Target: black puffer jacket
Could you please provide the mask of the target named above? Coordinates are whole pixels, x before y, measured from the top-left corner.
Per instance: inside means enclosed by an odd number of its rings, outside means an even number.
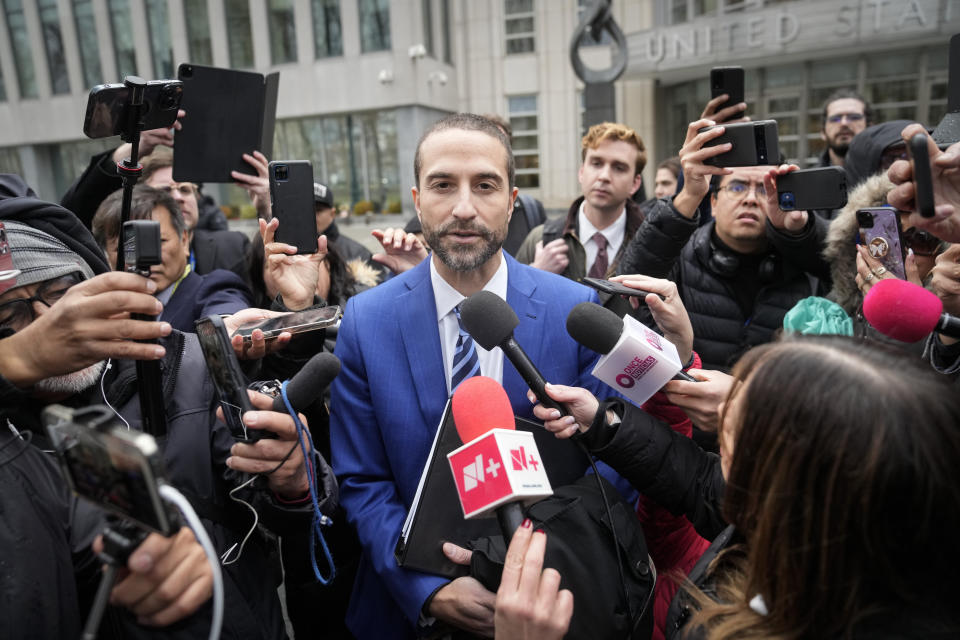
[[[800,299],[817,294],[819,284],[817,276],[827,273],[827,266],[818,255],[826,223],[811,215],[807,228],[798,236],[788,236],[767,225],[770,250],[760,270],[767,274],[758,291],[751,316],[745,316],[732,289],[734,278],[743,276],[739,273],[725,273],[711,258],[716,250],[711,241],[714,221],[698,228],[698,217],[686,219],[671,207],[660,207],[653,210],[630,243],[619,265],[618,274],[637,273],[674,281],[690,317],[694,332],[694,349],[701,356],[704,368],[726,370],[749,348],[772,340],[786,313]],[[787,247],[791,255],[814,257],[802,266],[782,258]],[[648,326],[655,326],[649,310],[642,304],[637,317]]]

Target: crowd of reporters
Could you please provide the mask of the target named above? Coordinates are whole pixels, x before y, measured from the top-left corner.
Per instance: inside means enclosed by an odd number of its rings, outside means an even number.
[[[636,298],[577,293],[656,328],[677,347],[691,381],[673,381],[640,408],[602,385],[589,387],[574,377],[548,380],[547,394],[568,409],[565,415],[530,398],[533,414],[561,439],[574,437],[641,495],[635,503],[657,575],[652,637],[957,637],[960,628],[951,588],[957,565],[949,538],[960,525],[960,403],[953,384],[960,365],[957,337],[933,331],[916,347],[881,337],[861,315],[865,295],[890,274],[857,240],[856,210],[889,203],[901,212],[907,279],[932,291],[951,314],[960,308],[960,213],[960,142],[942,150],[927,138],[936,210],[932,219],[916,213],[912,163],[899,152],[925,126],[908,122],[872,123],[867,100],[849,92],[832,96],[823,107],[824,165],[842,163],[848,174],[849,204],[830,211],[783,211],[776,199],[776,179],[799,169],[793,165],[724,169],[709,162],[727,148],[705,144],[724,133],[710,127],[745,108],[712,100],[689,129],[679,156],[658,165],[654,200],[634,204],[646,158],[642,141],[628,126],[604,123],[583,140],[582,195],[564,217],[545,221],[535,200],[512,197],[505,222],[519,261],[576,280],[595,275],[647,293]],[[197,184],[173,181],[173,135],[163,130],[143,133],[143,179],[132,191],[130,219],[159,221],[164,257],[149,276],[111,271],[119,245],[122,198],[116,162],[131,152],[128,144],[94,157],[59,205],[42,201],[17,175],[0,177],[0,216],[10,261],[0,279],[0,392],[5,428],[0,429],[1,594],[4,637],[78,637],[97,581],[104,513],[71,495],[53,460],[38,416],[48,404],[106,405],[130,429],[142,429],[135,360],[160,361],[167,428],[160,442],[168,478],[193,504],[221,557],[225,585],[224,638],[328,637],[464,637],[465,631],[505,638],[563,638],[579,604],[564,576],[547,567],[548,537],[525,521],[506,550],[498,592],[471,595],[484,604],[471,625],[458,626],[444,579],[399,630],[364,600],[388,591],[363,579],[364,561],[388,577],[398,568],[379,566],[367,535],[356,534],[357,482],[384,482],[384,477],[362,478],[351,459],[347,498],[340,505],[334,473],[342,471],[344,417],[330,414],[324,388],[301,411],[320,457],[301,449],[295,415],[275,410],[272,397],[253,390],[246,426],[273,432],[273,439],[237,443],[229,432],[193,330],[197,319],[222,314],[228,328],[294,311],[340,304],[349,343],[337,348],[337,330],[266,340],[260,331],[231,343],[252,388],[293,377],[313,355],[325,350],[361,359],[366,336],[351,316],[373,290],[393,292],[431,273],[425,265],[451,238],[424,214],[422,236],[394,227],[373,232],[383,251],[374,255],[337,229],[335,197],[326,185],[314,185],[317,251],[305,255],[274,239],[281,221],[271,215],[266,158],[256,150],[243,157],[257,175],[236,174],[260,214],[257,238],[225,230]],[[213,572],[189,527],[168,538],[152,533],[130,557],[113,592],[100,637],[204,637],[211,623]],[[822,296],[842,307],[856,337],[782,335],[785,318]],[[424,133],[416,156],[416,204],[441,191],[418,174],[448,127],[508,140],[484,128],[497,123],[456,118]],[[607,241],[580,233],[601,198],[615,194],[606,207],[626,230],[607,258]],[[486,240],[486,220],[459,202],[441,214]],[[309,532],[318,509],[332,555],[325,565]],[[358,368],[349,363],[333,394],[356,382]],[[367,617],[361,631],[348,623],[348,606]],[[309,568],[312,563],[337,576],[328,586]],[[608,149],[624,151],[625,169],[602,155]],[[399,532],[385,528],[378,533],[391,548]],[[521,278],[512,259],[506,259],[512,284]]]

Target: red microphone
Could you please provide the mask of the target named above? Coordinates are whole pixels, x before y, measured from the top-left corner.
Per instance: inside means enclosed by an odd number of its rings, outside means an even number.
[[[552,490],[532,433],[515,430],[515,417],[506,392],[500,384],[491,378],[476,376],[464,380],[457,388],[452,399],[452,408],[455,425],[464,445],[447,455],[465,519],[486,515],[495,510],[502,533],[508,543],[517,527],[522,523],[524,517],[521,502],[538,499],[552,495]]]
[[[863,312],[868,322],[882,334],[903,342],[918,342],[934,331],[953,337],[960,338],[960,319],[943,312],[943,304],[939,297],[924,288],[903,280],[889,278],[881,280],[871,287],[864,299]]]

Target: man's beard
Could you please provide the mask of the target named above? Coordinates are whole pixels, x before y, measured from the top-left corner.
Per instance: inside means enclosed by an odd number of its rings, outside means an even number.
[[[841,131],[832,139],[828,141],[828,147],[835,155],[843,159],[848,152],[850,144],[855,136],[852,131]],[[850,139],[847,141],[841,141],[838,137],[844,133],[851,135]]]
[[[461,272],[469,271],[479,268],[495,255],[501,247],[507,233],[507,223],[498,231],[491,230],[475,222],[461,222],[454,220],[446,225],[438,228],[423,227],[424,236],[427,243],[444,265],[454,271]],[[456,244],[450,245],[444,243],[445,238],[457,231],[473,233],[479,236],[483,242],[478,246],[472,246]]]
[[[73,394],[80,393],[97,383],[104,369],[105,361],[100,361],[81,370],[67,374],[46,378],[36,383],[33,391],[45,394],[62,394],[66,393]]]

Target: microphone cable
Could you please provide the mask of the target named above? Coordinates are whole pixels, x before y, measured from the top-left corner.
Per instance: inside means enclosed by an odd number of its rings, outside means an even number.
[[[183,515],[205,553],[213,575],[213,612],[209,636],[209,640],[217,640],[220,636],[223,618],[224,606],[224,585],[218,557],[207,532],[187,498],[173,486],[166,484],[160,484],[159,489],[160,496],[176,507]]]
[[[336,568],[330,551],[322,531],[322,526],[328,526],[332,524],[332,520],[320,512],[319,503],[317,492],[316,469],[320,465],[315,465],[316,459],[319,455],[315,448],[310,431],[304,427],[296,411],[291,404],[287,394],[288,381],[284,381],[281,386],[280,392],[288,412],[293,419],[297,429],[298,441],[304,460],[308,476],[308,492],[311,500],[313,515],[311,526],[310,547],[310,556],[311,564],[316,580],[325,586],[331,583],[336,575]],[[330,570],[328,576],[324,577],[317,564],[316,553],[316,548],[318,541]]]

